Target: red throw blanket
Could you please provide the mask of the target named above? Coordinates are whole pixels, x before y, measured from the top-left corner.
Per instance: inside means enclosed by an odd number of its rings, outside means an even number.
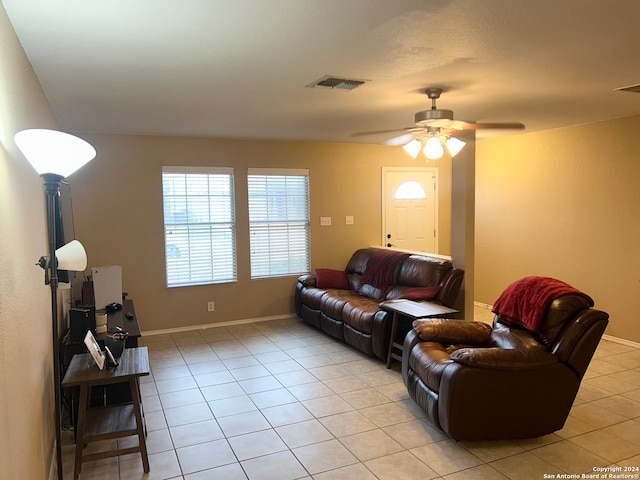
[[[380,290],[385,290],[395,281],[395,271],[402,261],[411,254],[390,250],[379,249],[372,253],[368,261],[362,278],[362,282],[371,285]]]
[[[595,304],[588,295],[561,281],[552,278],[535,276],[530,276],[517,281],[508,286],[495,303],[493,307],[492,312],[508,323],[522,326],[535,333],[539,332],[543,316],[548,305],[555,299],[561,296],[570,294],[579,295],[587,299],[591,307]]]

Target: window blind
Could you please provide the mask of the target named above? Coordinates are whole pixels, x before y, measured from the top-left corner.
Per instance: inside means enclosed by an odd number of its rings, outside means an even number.
[[[237,281],[233,169],[222,168],[163,167],[162,177],[163,193],[167,287],[172,287]]]
[[[252,169],[248,170],[248,180],[251,278],[261,278],[297,274],[308,272],[310,267],[310,255],[309,250],[310,238],[309,181],[308,170]]]

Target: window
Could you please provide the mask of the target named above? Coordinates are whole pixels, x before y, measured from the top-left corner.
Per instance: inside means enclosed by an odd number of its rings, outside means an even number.
[[[233,172],[232,168],[163,167],[162,174],[165,238],[166,272],[168,287],[173,287],[237,281]]]
[[[426,194],[424,190],[420,184],[414,181],[407,181],[400,185],[397,190],[395,194],[395,200],[426,199]]]
[[[248,169],[248,186],[251,274],[251,278],[260,278],[298,274],[308,272],[310,267],[309,245],[310,241],[309,186],[308,170],[254,169]]]

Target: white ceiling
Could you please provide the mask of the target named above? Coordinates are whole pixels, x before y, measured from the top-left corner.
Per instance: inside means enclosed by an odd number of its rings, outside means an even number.
[[[78,132],[130,133],[309,140],[375,142],[382,139],[373,137],[350,138],[353,132],[412,126],[414,113],[431,107],[423,90],[432,85],[446,88],[437,107],[455,110],[455,119],[484,122],[515,121],[525,123],[527,132],[639,114],[640,95],[613,89],[640,83],[640,0],[60,0],[2,0],[4,6],[57,117],[61,129]],[[352,91],[304,87],[327,74],[370,81]]]

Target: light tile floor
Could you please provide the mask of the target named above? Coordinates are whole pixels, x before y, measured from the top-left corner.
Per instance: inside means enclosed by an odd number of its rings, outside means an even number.
[[[296,319],[291,319],[144,337],[141,342],[149,347],[152,376],[144,377],[141,384],[148,435],[147,442],[152,472],[144,475],[139,454],[84,463],[81,479],[285,480],[292,479],[338,480],[460,479],[541,479],[548,475],[594,473],[593,468],[611,466],[640,467],[640,349],[607,341],[601,341],[564,429],[540,438],[516,441],[455,442],[430,425],[422,412],[409,397],[403,384],[397,362],[389,371],[381,361],[367,357]],[[73,478],[73,436],[68,432],[63,450],[65,478]],[[476,307],[476,320],[491,321],[490,311]],[[94,451],[109,447],[114,440],[88,446]],[[136,444],[137,438],[120,439],[121,444]]]

